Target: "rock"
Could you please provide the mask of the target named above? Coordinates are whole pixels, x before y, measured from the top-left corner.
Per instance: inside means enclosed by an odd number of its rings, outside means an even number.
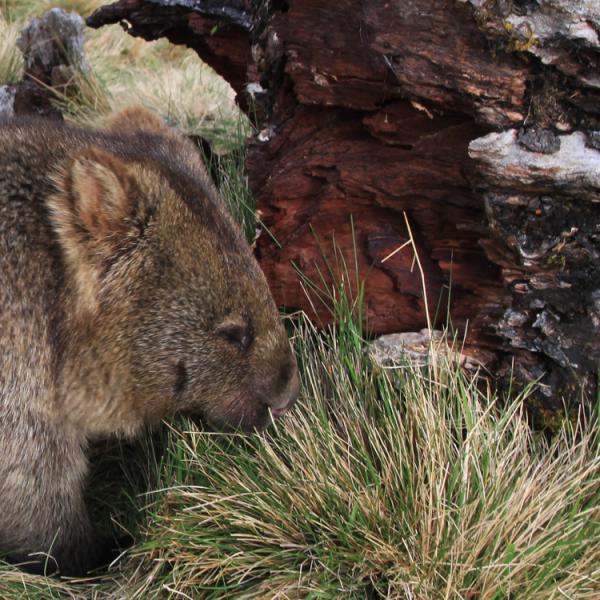
[[[435,330],[430,333],[426,328],[418,332],[393,333],[381,336],[369,345],[369,353],[373,361],[382,368],[399,367],[411,363],[420,366],[428,365],[435,353],[434,347],[439,345],[443,337],[441,332]]]
[[[411,332],[387,334],[379,337],[369,345],[369,354],[372,360],[381,368],[400,368],[409,364],[421,367],[444,360],[451,365],[457,365],[470,371],[481,369],[493,361],[493,353],[487,352],[461,349],[461,351],[456,350],[457,346],[447,339],[442,331],[423,329],[418,332]]]
[[[17,43],[24,56],[25,72],[21,81],[4,91],[4,102],[0,95],[0,114],[15,115],[34,115],[59,120],[63,119],[61,113],[53,104],[53,89],[66,93],[70,90],[76,72],[90,74],[90,68],[84,54],[83,45],[84,21],[75,11],[70,13],[58,8],[52,8],[39,19],[35,18],[23,29]]]
[[[15,86],[5,85],[0,87],[0,120],[11,119],[14,115],[14,107],[15,91]]]
[[[33,18],[29,24],[22,32],[16,44],[24,55],[26,76],[36,81],[51,85],[63,85],[68,78],[65,74],[65,69],[89,73],[90,68],[84,54],[84,40],[83,36],[84,26],[83,19],[75,12],[67,13],[64,9],[54,8],[45,13],[41,19]]]

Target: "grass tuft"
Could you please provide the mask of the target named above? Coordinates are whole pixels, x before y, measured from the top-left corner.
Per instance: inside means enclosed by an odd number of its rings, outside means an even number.
[[[0,7],[0,86],[13,83],[21,79],[23,68],[23,62],[22,55],[16,46],[16,42],[19,35],[20,29],[18,24],[9,22]]]
[[[396,371],[375,370],[364,352],[339,353],[340,332],[332,329],[324,336],[303,319],[296,325],[295,342],[302,360],[303,400],[294,414],[265,435],[247,436],[208,434],[189,425],[185,430],[172,429],[162,475],[163,489],[154,496],[145,538],[130,556],[154,577],[132,585],[131,597],[142,598],[160,585],[167,597],[246,598],[509,598],[597,598],[600,591],[600,552],[595,544],[599,531],[600,464],[596,423],[579,420],[575,426],[566,425],[551,442],[532,432],[521,410],[522,397],[503,405],[479,382],[448,362],[424,368],[409,365]]]

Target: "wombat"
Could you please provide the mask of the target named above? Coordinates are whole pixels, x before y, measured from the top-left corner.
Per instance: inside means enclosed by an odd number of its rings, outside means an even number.
[[[199,416],[214,428],[259,429],[287,410],[297,398],[299,385],[295,358],[261,269],[207,174],[194,144],[165,125],[156,115],[140,108],[131,108],[115,116],[106,131],[95,132],[38,120],[11,121],[0,126],[0,554],[12,561],[27,561],[32,570],[80,575],[101,564],[104,550],[89,520],[82,495],[88,469],[86,449],[91,441],[114,435],[130,438],[175,412]]]

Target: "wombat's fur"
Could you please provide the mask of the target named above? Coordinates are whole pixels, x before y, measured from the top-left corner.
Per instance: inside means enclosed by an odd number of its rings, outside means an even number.
[[[82,494],[87,472],[86,448],[89,441],[115,434],[128,437],[176,412],[198,414],[216,427],[261,428],[293,403],[298,393],[297,365],[264,277],[241,234],[207,176],[193,144],[164,125],[160,119],[142,109],[130,109],[116,116],[107,132],[92,132],[39,121],[18,121],[0,125],[0,552],[12,560],[34,561],[33,567],[80,575],[103,560],[88,517]]]

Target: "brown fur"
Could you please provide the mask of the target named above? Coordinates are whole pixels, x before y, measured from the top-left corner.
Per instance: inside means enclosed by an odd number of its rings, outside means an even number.
[[[217,427],[252,429],[267,425],[271,409],[277,414],[293,403],[299,389],[295,360],[265,280],[246,243],[205,172],[194,146],[144,109],[129,109],[116,117],[106,132],[90,132],[40,121],[16,122],[0,126],[0,551],[16,560],[32,558],[40,570],[44,559],[31,553],[51,553],[50,570],[57,564],[62,573],[81,574],[102,560],[82,497],[87,471],[86,449],[89,441],[115,434],[133,437],[143,428],[177,412],[198,414]]]

